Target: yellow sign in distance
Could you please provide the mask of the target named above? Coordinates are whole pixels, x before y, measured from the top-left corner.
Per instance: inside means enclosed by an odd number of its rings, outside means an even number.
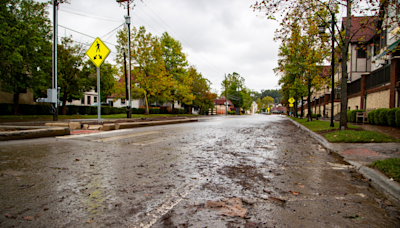
[[[93,43],[87,51],[86,54],[94,64],[96,67],[100,67],[109,54],[110,53],[110,49],[97,37]]]
[[[293,104],[295,101],[296,100],[292,97],[290,98],[289,98],[288,102],[289,100],[289,103]]]
[[[294,105],[293,104],[289,104],[289,107],[293,107]]]

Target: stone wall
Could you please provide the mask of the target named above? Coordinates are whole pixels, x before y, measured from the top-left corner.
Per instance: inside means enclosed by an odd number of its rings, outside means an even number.
[[[354,110],[362,108],[360,106],[360,101],[361,97],[359,96],[356,97],[350,98],[348,100],[348,107],[350,107],[350,110]]]
[[[19,96],[19,104],[35,104],[35,102],[33,100],[33,92],[32,92],[28,90],[27,93],[21,93]],[[10,103],[10,104],[14,103],[13,100],[13,96],[15,96],[11,93],[7,93],[7,92],[0,91],[0,103]]]
[[[389,104],[390,90],[385,90],[379,92],[367,94],[367,96],[366,101],[367,99],[366,105],[366,109],[388,108],[389,108]]]

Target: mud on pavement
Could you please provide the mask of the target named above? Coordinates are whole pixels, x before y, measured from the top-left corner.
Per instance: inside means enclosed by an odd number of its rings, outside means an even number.
[[[0,227],[7,227],[248,227],[400,227],[399,210],[370,186],[369,182],[356,172],[352,166],[329,155],[327,151],[304,132],[300,130],[283,116],[250,116],[252,117],[218,118],[198,123],[153,127],[125,132],[133,137],[118,136],[116,140],[106,140],[107,135],[62,139],[23,140],[18,143],[4,142],[0,144]]]

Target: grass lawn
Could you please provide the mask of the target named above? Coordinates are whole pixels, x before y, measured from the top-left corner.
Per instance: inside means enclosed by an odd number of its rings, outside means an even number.
[[[395,181],[400,182],[400,159],[398,158],[388,158],[390,159],[381,160],[377,160],[369,166],[374,167],[383,172],[390,178],[393,178]]]
[[[326,121],[321,121],[313,119],[313,121],[309,122],[308,123],[306,118],[301,119],[292,117],[288,117],[295,121],[303,125],[308,128],[314,132],[318,132],[323,131],[338,129],[339,127],[339,123],[335,122],[334,123],[334,127],[330,127],[330,122]],[[351,124],[347,124],[350,129],[362,129],[359,127]]]
[[[365,130],[361,131],[347,130],[342,131],[338,130],[339,131],[330,132],[324,135],[326,139],[330,142],[334,142],[355,143],[377,143],[396,142],[400,142],[400,140],[399,140],[395,138],[378,132]]]
[[[292,117],[288,117],[293,120],[303,125],[308,128],[314,132],[322,133],[323,136],[330,142],[337,143],[341,142],[342,143],[375,143],[396,142],[400,142],[400,140],[397,139],[378,132],[363,130],[359,127],[351,124],[347,124],[349,129],[356,129],[354,130],[338,130],[340,123],[334,122],[334,127],[330,127],[330,121],[322,121],[314,120],[310,122],[307,122],[307,119],[301,119]]]
[[[53,115],[25,115],[17,116],[13,115],[9,115],[7,116],[0,116],[0,119],[15,120],[26,120],[45,119],[53,119]],[[168,117],[183,116],[195,116],[192,114],[154,114],[146,115],[136,114],[132,114],[132,118],[145,118],[160,117],[164,116]],[[97,119],[97,115],[58,115],[59,120],[60,119]],[[114,114],[112,115],[101,115],[101,118],[107,119],[111,119],[113,118],[117,119],[126,118],[126,114]]]

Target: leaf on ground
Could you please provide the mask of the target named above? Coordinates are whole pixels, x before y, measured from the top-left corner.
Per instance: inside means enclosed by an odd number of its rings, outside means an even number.
[[[299,187],[304,188],[306,186],[304,185],[299,185]]]
[[[94,221],[92,220],[88,221],[86,222],[88,223],[92,223]]]
[[[299,195],[299,193],[297,192],[293,192],[293,195]]]
[[[23,218],[23,219],[28,220],[33,220],[34,218],[34,216],[26,216],[24,217]]]

